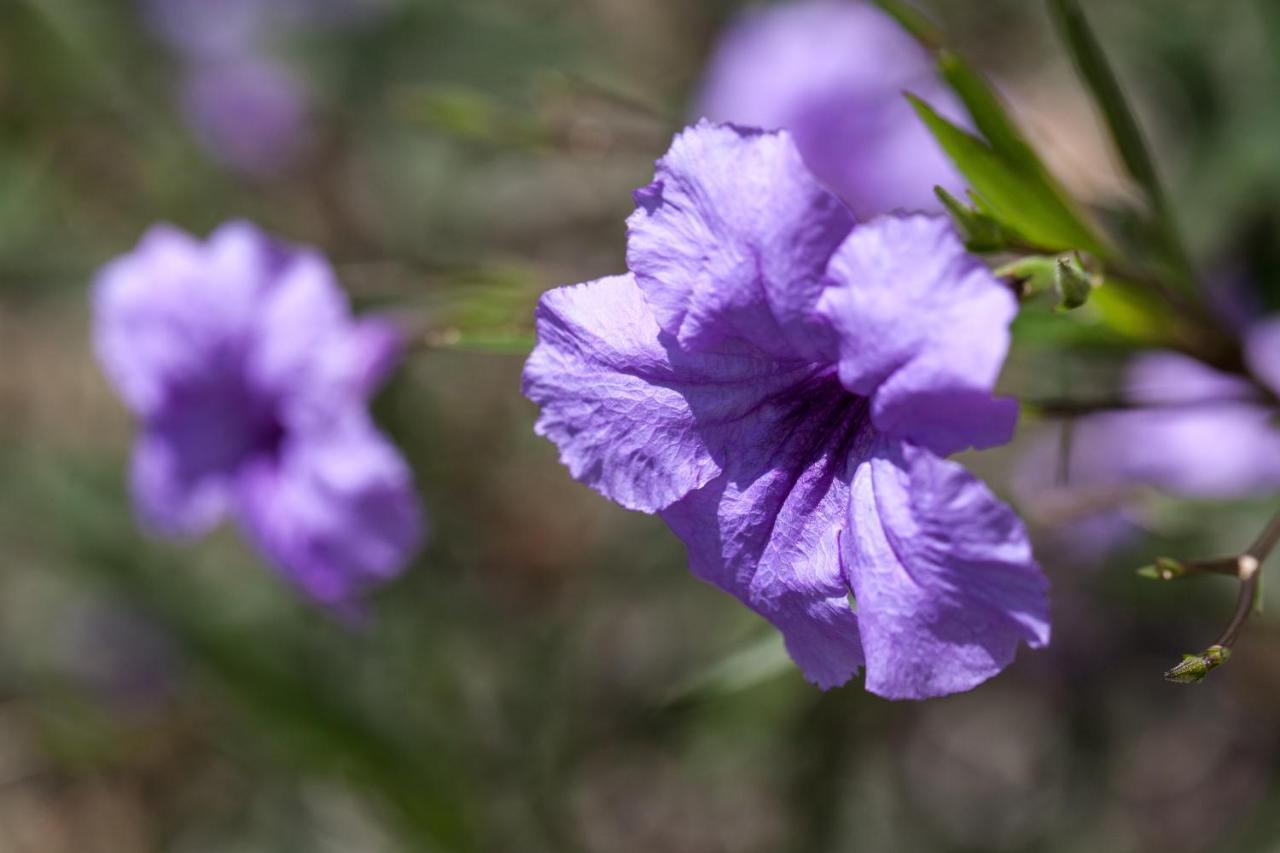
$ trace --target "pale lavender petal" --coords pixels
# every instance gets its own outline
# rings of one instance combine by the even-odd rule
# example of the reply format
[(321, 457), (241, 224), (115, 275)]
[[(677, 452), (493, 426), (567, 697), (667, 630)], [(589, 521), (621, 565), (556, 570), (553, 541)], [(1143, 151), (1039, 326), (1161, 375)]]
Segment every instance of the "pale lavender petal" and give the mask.
[(198, 61), (222, 60), (232, 56), (240, 56), (256, 47), (269, 20), (271, 1), (263, 0), (139, 0), (145, 19), (153, 32), (189, 60)]
[(829, 270), (830, 284), (818, 306), (839, 336), (839, 376), (849, 391), (872, 398), (872, 416), (877, 428), (946, 455), (971, 446), (982, 448), (1010, 441), (1018, 414), (1015, 400), (995, 398), (992, 393), (1010, 343), (1009, 325), (1018, 310), (1015, 297), (978, 259), (967, 253), (946, 217), (916, 215), (882, 217), (855, 228), (833, 257)]
[(678, 135), (668, 153), (659, 161), (654, 183), (636, 192), (638, 208), (628, 220), (628, 265), (653, 309), (659, 325), (687, 349), (712, 349), (727, 341), (740, 340), (776, 357), (804, 357), (815, 360), (829, 350), (829, 336), (813, 314), (829, 256), (851, 228), (852, 217), (842, 203), (821, 187), (803, 163), (788, 134), (760, 132), (704, 122)]
[(1135, 483), (1150, 486), (1181, 497), (1203, 499), (1228, 499), (1267, 493), (1280, 488), (1280, 433), (1273, 424), (1274, 412), (1259, 405), (1243, 403), (1218, 403), (1095, 415), (1078, 421), (1072, 443), (1080, 450), (1073, 455), (1070, 473), (1071, 481), (1082, 485)]
[(958, 195), (964, 189), (962, 180), (906, 102), (904, 90), (920, 95), (953, 118), (961, 111), (937, 81), (928, 54), (881, 11), (861, 0), (804, 0), (751, 9), (740, 16), (722, 37), (709, 64), (695, 108), (696, 117), (791, 131), (809, 168), (861, 217), (896, 210), (937, 210), (933, 187), (939, 183)]
[(349, 302), (328, 262), (316, 252), (299, 249), (282, 264), (269, 292), (262, 296), (255, 322), (254, 344), (248, 355), (247, 374), (257, 390), (280, 399), (281, 419), (292, 428), (321, 425), (337, 416), (354, 402), (367, 400), (398, 361), (402, 351), (400, 336), (392, 324), (383, 318), (369, 318), (356, 322), (352, 317)]
[(1280, 394), (1280, 318), (1272, 318), (1253, 326), (1248, 332), (1246, 338), (1246, 357), (1251, 370), (1273, 393)]
[(628, 275), (552, 290), (542, 298), (537, 311), (538, 344), (524, 370), (524, 394), (542, 409), (535, 431), (553, 441), (573, 476), (627, 508), (651, 512), (662, 509), (718, 476), (731, 449), (755, 441), (754, 423), (778, 418), (777, 396), (808, 378), (815, 369), (806, 363), (775, 361), (741, 349), (702, 353), (686, 353), (661, 331), (636, 282)]
[(351, 361), (351, 370), (354, 386), (364, 397), (370, 397), (378, 390), (400, 363), (405, 353), (406, 342), (404, 333), (398, 324), (386, 317), (374, 316), (360, 319), (356, 322), (349, 338), (352, 352)]
[(992, 677), (1012, 662), (1020, 642), (1038, 649), (1050, 640), (1046, 580), (1033, 559), (1025, 531), (1014, 513), (960, 466), (908, 445), (884, 441), (870, 459), (858, 466), (853, 478), (849, 535), (843, 539), (846, 573), (855, 598), (866, 663), (866, 689), (887, 698), (925, 698), (968, 690)]
[(227, 516), (233, 498), (234, 472), (221, 464), (221, 459), (202, 456), (191, 458), (183, 454), (190, 448), (167, 434), (152, 432), (141, 435), (135, 444), (130, 470), (130, 484), (136, 513), (144, 529), (157, 535), (182, 538), (199, 536), (211, 530)]
[(230, 169), (256, 176), (266, 176), (281, 171), (294, 161), (309, 141), (309, 97), (305, 88), (289, 69), (269, 59), (247, 56), (196, 66), (190, 70), (184, 85), (184, 106), (191, 127), (206, 150), (220, 163)]
[(1210, 404), (1224, 402), (1243, 402), (1260, 399), (1255, 388), (1241, 376), (1221, 372), (1189, 356), (1170, 351), (1156, 351), (1141, 355), (1128, 366), (1125, 379), (1126, 396), (1130, 401), (1155, 405), (1180, 404)]
[(846, 393), (832, 374), (819, 374), (777, 399), (778, 415), (752, 423), (751, 432), (742, 435), (723, 475), (661, 513), (688, 548), (691, 569), (697, 576), (733, 595), (773, 623), (784, 636), (790, 654), (809, 679), (825, 689), (847, 682), (862, 664), (862, 648), (840, 560), (840, 539), (847, 522), (851, 466), (871, 439), (865, 402)]
[(1185, 498), (1226, 499), (1265, 493), (1280, 488), (1280, 432), (1274, 425), (1274, 411), (1256, 398), (1258, 392), (1242, 378), (1221, 373), (1185, 355), (1159, 351), (1137, 358), (1129, 368), (1125, 392), (1132, 401), (1150, 404), (1150, 408), (1104, 413), (1077, 420), (1073, 430), (1073, 450), (1066, 475), (1071, 488), (1077, 491), (1107, 487), (1148, 486)]
[(120, 393), (136, 414), (145, 417), (162, 409), (169, 387), (199, 385), (211, 364), (218, 364), (243, 349), (259, 295), (270, 283), (272, 250), (258, 231), (239, 223), (222, 227), (205, 244), (170, 226), (157, 226), (148, 231), (134, 251), (108, 263), (98, 275), (93, 287), (94, 337), (98, 357)]
[(355, 418), (321, 433), (288, 436), (277, 459), (260, 459), (242, 472), (238, 485), (238, 513), (246, 534), (285, 576), (315, 601), (345, 612), (363, 592), (398, 575), (422, 546), (424, 523), (408, 467), (390, 442), (363, 419)]

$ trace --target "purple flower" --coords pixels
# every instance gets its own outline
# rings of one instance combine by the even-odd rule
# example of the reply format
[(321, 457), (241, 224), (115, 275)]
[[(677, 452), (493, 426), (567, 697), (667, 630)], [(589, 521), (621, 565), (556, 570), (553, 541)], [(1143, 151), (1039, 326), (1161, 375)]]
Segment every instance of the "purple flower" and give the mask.
[(365, 589), (396, 576), (419, 547), (424, 530), (408, 466), (368, 417), (367, 401), (399, 358), (400, 337), (381, 319), (355, 320), (328, 264), (315, 252), (277, 244), (249, 224), (229, 224), (217, 230), (205, 244), (169, 226), (153, 227), (134, 251), (105, 265), (94, 285), (95, 343), (101, 364), (143, 427), (132, 460), (132, 490), (139, 515), (147, 530), (174, 537), (196, 537), (230, 516), (282, 573), (316, 601), (347, 612)]
[(628, 274), (555, 290), (544, 295), (537, 312), (539, 342), (524, 371), (524, 393), (542, 408), (536, 429), (555, 443), (571, 474), (627, 508), (660, 514), (686, 545), (694, 574), (734, 595), (776, 625), (806, 676), (825, 689), (845, 682), (865, 665), (867, 689), (890, 698), (920, 698), (969, 689), (1007, 666), (1021, 640), (1037, 648), (1048, 641), (1046, 590), (1020, 523), (977, 479), (937, 454), (1007, 442), (1017, 417), (1014, 403), (991, 395), (1007, 346), (1016, 300), (977, 260), (967, 255), (946, 220), (924, 215), (885, 218), (854, 228), (850, 212), (816, 181), (786, 132), (765, 133), (703, 123), (677, 137), (629, 221)]
[(184, 105), (188, 123), (202, 145), (216, 161), (229, 168), (250, 175), (267, 175), (279, 172), (289, 165), (306, 145), (309, 129), (308, 92), (287, 68), (273, 61), (245, 58), (240, 60), (198, 65), (189, 70), (184, 86)]
[[(1144, 408), (1097, 414), (1075, 421), (1066, 481), (1060, 492), (1101, 494), (1107, 491), (1122, 500), (1134, 485), (1148, 486), (1180, 497), (1196, 499), (1230, 499), (1280, 489), (1280, 432), (1273, 424), (1274, 412), (1247, 380), (1219, 372), (1189, 357), (1171, 352), (1153, 352), (1136, 359), (1128, 370), (1126, 398)], [(1271, 343), (1267, 326), (1250, 334), (1250, 352), (1260, 357)], [(1050, 440), (1030, 451), (1034, 458), (1051, 456)], [(1033, 478), (1017, 491), (1032, 498), (1038, 491)]]
[(903, 91), (912, 91), (956, 119), (954, 102), (937, 83), (927, 53), (882, 12), (862, 0), (804, 0), (746, 12), (722, 38), (710, 62), (695, 109), (697, 115), (716, 120), (791, 131), (808, 167), (860, 217), (897, 209), (939, 210), (933, 187), (938, 184), (959, 195), (964, 184), (904, 98)]
[(182, 98), (186, 119), (198, 140), (218, 163), (232, 170), (254, 176), (266, 176), (285, 170), (305, 147), (310, 127), (311, 91), (288, 66), (273, 57), (272, 51), (293, 32), (357, 23), (387, 11), (394, 0), (139, 0), (149, 28), (177, 54), (184, 64)]

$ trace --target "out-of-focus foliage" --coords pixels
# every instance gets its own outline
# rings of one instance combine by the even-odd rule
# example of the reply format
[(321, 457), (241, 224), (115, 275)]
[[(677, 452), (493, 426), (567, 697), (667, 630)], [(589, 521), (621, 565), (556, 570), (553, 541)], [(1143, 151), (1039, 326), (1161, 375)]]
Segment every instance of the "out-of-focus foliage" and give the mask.
[[(571, 480), (531, 429), (534, 412), (519, 392), (520, 351), (540, 291), (620, 270), (622, 220), (676, 127), (716, 31), (736, 4), (602, 0), (404, 0), (359, 27), (308, 31), (277, 46), (314, 92), (310, 138), (296, 160), (274, 177), (238, 178), (211, 161), (185, 125), (178, 101), (179, 60), (153, 38), (128, 0), (12, 0), (0, 6), (0, 851), (787, 850), (1273, 850), (1280, 828), (1280, 639), (1269, 614), (1250, 626), (1228, 665), (1193, 693), (1161, 683), (1159, 674), (1190, 637), (1210, 637), (1230, 609), (1231, 589), (1206, 578), (1160, 587), (1132, 575), (1153, 553), (1226, 554), (1252, 539), (1269, 507), (1143, 501), (1139, 537), (1108, 558), (1046, 536), (1039, 550), (1054, 583), (1055, 644), (977, 692), (921, 705), (889, 704), (852, 688), (821, 695), (786, 667), (760, 624), (730, 600), (690, 579), (681, 549), (658, 521), (618, 510)], [(86, 286), (93, 269), (158, 219), (201, 233), (234, 216), (326, 251), (359, 304), (395, 311), (423, 332), (425, 346), (377, 403), (377, 417), (409, 454), (433, 522), (433, 543), (405, 578), (377, 594), (369, 627), (354, 633), (300, 602), (229, 533), (188, 550), (147, 540), (135, 531), (123, 483), (131, 427), (96, 369), (88, 346)], [(1280, 8), (1267, 1), (1137, 0), (1087, 4), (1095, 29), (1136, 99), (1181, 228), (1205, 277), (1280, 309)], [(951, 0), (927, 4), (956, 45), (995, 80), (1056, 177), (1122, 235), (1140, 198), (1122, 174), (1040, 6), (1023, 0)], [(1019, 323), (1023, 347), (1005, 382), (1103, 394), (1116, 385), (1115, 322), (1101, 323), (1096, 295), (1067, 320), (1029, 313)], [(1014, 450), (972, 461), (1000, 489)], [(1091, 344), (1064, 358), (1060, 342)]]

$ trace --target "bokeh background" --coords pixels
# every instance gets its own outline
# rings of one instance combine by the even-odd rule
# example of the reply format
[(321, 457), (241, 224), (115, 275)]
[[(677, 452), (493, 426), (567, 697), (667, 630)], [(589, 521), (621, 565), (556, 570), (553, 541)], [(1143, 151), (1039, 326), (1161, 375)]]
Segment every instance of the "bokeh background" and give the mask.
[[(1250, 624), (1230, 664), (1196, 689), (1164, 684), (1159, 675), (1182, 652), (1206, 645), (1227, 620), (1234, 592), (1229, 582), (1144, 583), (1132, 571), (1156, 554), (1201, 556), (1240, 550), (1264, 523), (1268, 503), (1193, 504), (1142, 494), (1130, 532), (1036, 529), (1040, 557), (1054, 584), (1055, 642), (973, 693), (920, 704), (883, 702), (854, 685), (822, 695), (786, 666), (768, 629), (734, 601), (688, 577), (682, 548), (658, 520), (625, 512), (572, 481), (532, 429), (535, 412), (518, 391), (533, 302), (544, 289), (621, 270), (629, 199), (682, 123), (716, 35), (742, 4), (723, 0), (278, 0), (287, 13), (252, 54), (233, 52), (236, 0), (6, 0), (0, 3), (0, 851), (7, 853), (456, 850), (461, 851), (1247, 851), (1280, 850), (1280, 624), (1269, 614)], [(201, 234), (234, 217), (326, 251), (359, 306), (400, 314), (425, 340), (375, 408), (412, 460), (433, 527), (432, 542), (405, 577), (376, 594), (370, 624), (353, 632), (301, 601), (229, 531), (187, 549), (144, 539), (132, 521), (123, 475), (133, 426), (93, 363), (86, 290), (94, 270), (161, 219)], [(1087, 5), (1146, 122), (1200, 266), (1280, 308), (1280, 5), (1263, 0), (1100, 0)], [(1129, 195), (1040, 5), (1026, 0), (938, 0), (926, 4), (955, 44), (994, 78), (1068, 187), (1101, 208)], [(1027, 333), (1008, 371), (1015, 379), (1103, 391), (1122, 353), (1067, 353)], [(1029, 422), (1016, 445), (972, 461), (1006, 495), (1023, 449), (1055, 425)], [(265, 139), (241, 138), (224, 123), (257, 110)], [(207, 82), (221, 74), (248, 77), (240, 95)]]

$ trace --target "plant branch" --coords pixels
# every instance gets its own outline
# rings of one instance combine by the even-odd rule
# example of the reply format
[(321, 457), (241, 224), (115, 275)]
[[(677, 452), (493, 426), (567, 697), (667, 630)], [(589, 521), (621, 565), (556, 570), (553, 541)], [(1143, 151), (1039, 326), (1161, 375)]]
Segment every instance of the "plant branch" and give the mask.
[(1164, 558), (1157, 559), (1154, 569), (1148, 567), (1139, 571), (1146, 576), (1167, 580), (1197, 574), (1213, 573), (1234, 575), (1240, 582), (1235, 610), (1230, 621), (1216, 642), (1201, 654), (1185, 655), (1183, 661), (1165, 673), (1165, 679), (1177, 683), (1196, 683), (1202, 680), (1210, 671), (1228, 660), (1232, 649), (1249, 618), (1258, 608), (1261, 589), (1261, 566), (1280, 544), (1280, 511), (1277, 511), (1247, 551), (1236, 556), (1204, 561), (1180, 562)]

